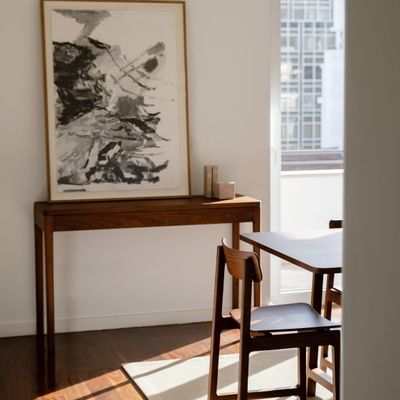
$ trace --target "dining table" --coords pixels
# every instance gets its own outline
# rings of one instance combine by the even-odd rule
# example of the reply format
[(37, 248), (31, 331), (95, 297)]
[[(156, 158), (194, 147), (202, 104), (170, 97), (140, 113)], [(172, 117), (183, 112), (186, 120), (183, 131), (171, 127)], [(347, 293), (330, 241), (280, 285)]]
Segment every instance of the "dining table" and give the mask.
[[(321, 229), (319, 230), (305, 230), (286, 232), (259, 232), (243, 233), (239, 236), (241, 240), (257, 248), (282, 259), (300, 268), (302, 268), (312, 273), (311, 304), (316, 311), (320, 314), (322, 307), (324, 275), (342, 273), (342, 251), (343, 233), (342, 229)], [(312, 396), (315, 395), (315, 387), (317, 382), (327, 387), (331, 385), (328, 383), (330, 379), (318, 366), (318, 347), (312, 347), (309, 352), (308, 369), (309, 374), (308, 378), (308, 395)]]

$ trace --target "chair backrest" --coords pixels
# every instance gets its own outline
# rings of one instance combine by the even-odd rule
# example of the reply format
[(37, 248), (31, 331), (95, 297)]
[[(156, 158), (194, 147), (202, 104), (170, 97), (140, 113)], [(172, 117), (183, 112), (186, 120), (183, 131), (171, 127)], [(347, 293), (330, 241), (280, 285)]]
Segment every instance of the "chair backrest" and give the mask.
[(240, 307), (244, 313), (242, 321), (249, 321), (251, 302), (252, 282), (260, 282), (262, 279), (262, 274), (258, 258), (256, 254), (251, 252), (242, 251), (230, 248), (226, 244), (225, 239), (222, 239), (222, 245), (218, 246), (217, 251), (216, 270), (214, 292), (213, 323), (219, 324), (224, 318), (222, 313), (224, 290), (224, 284), (225, 264), (229, 273), (234, 278), (242, 281), (241, 290), (241, 298)]
[(342, 220), (330, 220), (329, 223), (329, 229), (331, 229), (342, 228), (343, 222)]
[(231, 248), (226, 245), (225, 239), (223, 239), (222, 242), (223, 253), (227, 267), (229, 272), (234, 278), (242, 280), (245, 278), (246, 269), (250, 273), (251, 279), (255, 282), (260, 282), (262, 279), (262, 273), (258, 257), (254, 252), (243, 251)]

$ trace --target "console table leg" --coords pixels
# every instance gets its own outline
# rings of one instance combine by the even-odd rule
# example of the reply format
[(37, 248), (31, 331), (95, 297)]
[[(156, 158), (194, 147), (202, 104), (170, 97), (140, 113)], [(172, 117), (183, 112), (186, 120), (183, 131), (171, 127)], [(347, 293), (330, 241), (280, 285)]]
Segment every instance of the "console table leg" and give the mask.
[(44, 288), (43, 281), (44, 277), (43, 260), (43, 234), (42, 230), (39, 226), (35, 224), (34, 226), (35, 252), (35, 285), (36, 293), (35, 291), (36, 299), (36, 332), (38, 337), (44, 337)]
[[(261, 304), (261, 286), (259, 282), (255, 283), (254, 284), (254, 306), (258, 308)], [(260, 232), (261, 226), (260, 216), (260, 212), (258, 209), (255, 213), (253, 223), (253, 232)], [(253, 246), (253, 250), (258, 256), (261, 263), (261, 253), (260, 248), (256, 247), (258, 246)]]
[(48, 216), (45, 220), (45, 256), (46, 278), (46, 305), (47, 327), (47, 349), (49, 353), (55, 352), (55, 342), (54, 336), (55, 332), (54, 313), (54, 261), (53, 238), (53, 218)]
[[(232, 308), (235, 309), (239, 307), (239, 280), (234, 278), (232, 278)], [(232, 247), (235, 249), (239, 249), (240, 245), (239, 243), (240, 239), (240, 223), (236, 222), (232, 223)]]

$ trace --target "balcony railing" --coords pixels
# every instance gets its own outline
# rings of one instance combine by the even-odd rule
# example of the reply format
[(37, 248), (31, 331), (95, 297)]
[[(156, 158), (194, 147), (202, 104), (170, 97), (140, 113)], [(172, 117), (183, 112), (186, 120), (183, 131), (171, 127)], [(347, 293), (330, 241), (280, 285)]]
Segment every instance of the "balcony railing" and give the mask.
[(282, 151), (282, 171), (314, 170), (320, 170), (343, 169), (343, 151), (333, 150), (304, 150), (300, 151)]

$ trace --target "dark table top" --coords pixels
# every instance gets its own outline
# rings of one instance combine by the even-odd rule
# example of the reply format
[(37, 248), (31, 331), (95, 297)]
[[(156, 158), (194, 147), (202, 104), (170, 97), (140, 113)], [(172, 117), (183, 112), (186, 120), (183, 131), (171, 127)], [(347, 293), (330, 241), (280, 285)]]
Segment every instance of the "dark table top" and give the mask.
[(342, 266), (342, 229), (327, 229), (323, 230), (317, 230), (290, 232), (266, 232), (244, 233), (240, 235), (240, 239), (261, 249), (269, 253), (314, 273), (337, 273), (341, 272)]

